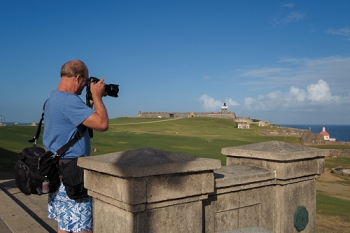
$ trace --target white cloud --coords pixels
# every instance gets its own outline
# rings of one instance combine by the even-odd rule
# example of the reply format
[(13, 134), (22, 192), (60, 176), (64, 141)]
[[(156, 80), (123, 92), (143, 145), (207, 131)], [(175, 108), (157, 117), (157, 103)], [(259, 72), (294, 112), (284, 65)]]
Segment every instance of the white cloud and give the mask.
[(302, 102), (306, 99), (307, 95), (307, 92), (305, 90), (297, 88), (297, 87), (292, 86), (290, 89), (290, 93), (292, 97), (294, 96), (296, 101), (298, 102)]
[(225, 100), (225, 102), (218, 100), (216, 100), (208, 95), (206, 93), (199, 98), (199, 101), (203, 102), (202, 107), (203, 107), (205, 111), (219, 111), (223, 105), (225, 103), (226, 103), (226, 106), (237, 106), (240, 104), (230, 98)]
[(220, 111), (221, 106), (226, 102), (227, 106), (236, 106), (233, 108), (229, 109), (239, 115), (254, 115), (255, 118), (263, 118), (271, 120), (273, 122), (311, 122), (311, 120), (338, 123), (346, 121), (345, 117), (350, 110), (350, 93), (348, 88), (350, 84), (350, 57), (331, 56), (322, 58), (285, 58), (278, 61), (271, 67), (266, 66), (261, 68), (243, 70), (239, 70), (239, 74), (233, 77), (234, 87), (239, 89), (236, 94), (240, 99), (235, 101), (229, 98), (225, 101), (217, 100), (207, 95), (203, 95), (199, 98), (205, 111)]
[(307, 88), (307, 99), (311, 101), (313, 103), (324, 103), (329, 102), (337, 98), (336, 96), (334, 97), (331, 95), (329, 86), (328, 85), (324, 80), (319, 80), (318, 83), (309, 85)]
[(282, 72), (290, 70), (287, 68), (279, 68), (265, 67), (263, 68), (247, 70), (240, 75), (238, 76), (245, 77), (254, 77), (265, 78), (270, 77), (274, 75), (279, 74)]
[(330, 29), (326, 30), (326, 33), (331, 34), (343, 36), (350, 36), (350, 27), (344, 27), (346, 28), (334, 29)]
[(301, 11), (290, 11), (290, 9), (294, 7), (294, 4), (292, 3), (289, 3), (281, 5), (281, 12), (278, 13), (278, 14), (272, 21), (273, 26), (275, 27), (279, 25), (283, 25), (284, 26), (288, 24), (293, 22), (297, 22), (302, 19), (307, 15)]
[(317, 83), (311, 84), (306, 87), (306, 89), (302, 89), (294, 86), (290, 87), (289, 92), (275, 91), (269, 93), (265, 96), (260, 95), (256, 98), (250, 97), (245, 98), (244, 107), (245, 109), (250, 110), (260, 111), (261, 110), (266, 111), (280, 109), (288, 109), (303, 108), (307, 108), (315, 106), (337, 105), (344, 104), (349, 104), (350, 102), (349, 96), (341, 97), (336, 95), (332, 95), (328, 84), (324, 80), (320, 79)]
[(264, 118), (274, 122), (314, 122), (330, 122), (339, 124), (344, 123), (348, 124), (348, 120), (346, 117), (350, 111), (350, 95), (349, 91), (350, 79), (350, 56), (332, 56), (320, 58), (284, 58), (278, 61), (271, 67), (266, 66), (254, 69), (239, 70), (239, 74), (232, 79), (239, 84), (239, 88), (247, 94), (243, 95), (241, 101), (242, 105), (234, 109), (237, 115), (254, 115), (255, 118)]
[(294, 86), (297, 84), (300, 86), (306, 86), (311, 83), (315, 83), (321, 79), (327, 82), (332, 87), (334, 92), (344, 94), (344, 87), (349, 86), (350, 74), (350, 57), (330, 56), (332, 57), (318, 58), (313, 59), (305, 58), (284, 58), (277, 62), (278, 66), (272, 67), (264, 67), (255, 69), (239, 70), (242, 72), (236, 77), (244, 79), (247, 85), (250, 85), (250, 88), (269, 89), (272, 87), (275, 89), (282, 89), (286, 87)]
[(294, 7), (294, 3), (285, 3), (287, 4), (283, 4), (282, 7), (284, 7), (293, 8)]
[(239, 104), (239, 103), (235, 101), (230, 98), (228, 100), (227, 98), (225, 102), (227, 106), (238, 106)]
[(222, 102), (211, 97), (205, 94), (198, 99), (202, 102), (203, 102), (203, 108), (207, 111), (212, 111), (220, 109), (220, 108), (223, 104)]
[(292, 22), (296, 22), (304, 18), (306, 14), (301, 12), (291, 12), (289, 13), (284, 17), (280, 19), (280, 23), (284, 24), (285, 25)]

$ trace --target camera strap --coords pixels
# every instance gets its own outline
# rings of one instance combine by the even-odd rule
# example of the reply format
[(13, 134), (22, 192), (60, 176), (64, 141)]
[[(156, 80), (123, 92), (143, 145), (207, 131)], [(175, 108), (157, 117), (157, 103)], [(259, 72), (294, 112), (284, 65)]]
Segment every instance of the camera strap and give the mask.
[[(78, 127), (77, 131), (72, 139), (71, 139), (64, 145), (59, 149), (57, 151), (55, 155), (59, 157), (64, 153), (79, 140), (82, 138), (85, 132), (87, 127), (81, 124)], [(44, 119), (44, 113), (45, 107), (47, 100), (46, 100), (43, 106), (43, 108), (41, 118), (39, 122), (35, 136), (31, 139), (27, 141), (30, 143), (33, 143), (33, 146), (36, 146), (37, 141), (39, 137), (40, 136), (42, 123)]]
[(28, 140), (29, 143), (33, 143), (34, 146), (36, 146), (37, 139), (38, 139), (40, 135), (42, 122), (44, 119), (44, 113), (45, 107), (47, 100), (46, 100), (43, 106), (43, 108), (41, 118), (39, 122), (35, 136), (34, 135), (33, 139)]

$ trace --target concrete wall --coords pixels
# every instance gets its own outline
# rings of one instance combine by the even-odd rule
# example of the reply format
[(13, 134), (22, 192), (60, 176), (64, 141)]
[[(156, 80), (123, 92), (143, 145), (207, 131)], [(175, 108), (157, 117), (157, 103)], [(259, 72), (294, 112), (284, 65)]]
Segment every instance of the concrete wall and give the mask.
[(325, 150), (316, 149), (282, 142), (268, 142), (230, 148), (223, 148), (222, 153), (227, 156), (227, 166), (221, 167), (220, 160), (201, 158), (148, 148), (140, 149), (97, 156), (79, 158), (78, 165), (85, 169), (85, 185), (93, 199), (94, 209), (94, 232), (196, 232), (240, 232), (291, 233), (302, 232), (315, 233), (316, 206), (316, 198), (315, 179), (323, 172), (324, 158), (329, 152)]
[(254, 122), (249, 118), (251, 117), (236, 117), (235, 120), (235, 122), (240, 123), (246, 123), (251, 124)]
[(236, 119), (236, 114), (233, 112), (139, 112), (136, 117), (145, 118), (184, 118), (203, 117), (222, 118)]

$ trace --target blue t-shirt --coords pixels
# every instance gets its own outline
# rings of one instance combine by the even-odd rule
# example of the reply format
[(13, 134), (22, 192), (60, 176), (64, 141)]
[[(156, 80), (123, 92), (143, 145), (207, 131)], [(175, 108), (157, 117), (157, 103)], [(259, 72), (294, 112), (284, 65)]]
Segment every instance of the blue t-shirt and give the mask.
[[(53, 153), (54, 153), (71, 139), (77, 131), (77, 127), (86, 119), (95, 112), (95, 111), (87, 106), (78, 95), (60, 91), (55, 89), (51, 94), (45, 105), (45, 121), (43, 137), (43, 145)], [(75, 158), (84, 155), (90, 155), (90, 139), (88, 130), (86, 130), (83, 137), (65, 152), (61, 158)]]

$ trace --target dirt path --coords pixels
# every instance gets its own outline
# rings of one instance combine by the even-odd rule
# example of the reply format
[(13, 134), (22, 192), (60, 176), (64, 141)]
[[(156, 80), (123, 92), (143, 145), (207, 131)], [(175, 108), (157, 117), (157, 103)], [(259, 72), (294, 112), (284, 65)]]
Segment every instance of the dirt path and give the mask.
[(323, 174), (317, 180), (316, 185), (316, 189), (322, 191), (331, 196), (334, 197), (345, 200), (349, 200), (350, 202), (350, 194), (349, 196), (350, 190), (350, 185), (348, 185), (341, 183), (343, 179), (339, 177), (334, 175), (331, 173), (331, 169), (327, 168), (326, 168)]
[(328, 216), (317, 214), (316, 217), (316, 233), (349, 233), (350, 231), (350, 222), (347, 222), (342, 219), (341, 218), (332, 216)]
[[(350, 200), (350, 195), (349, 197), (350, 190), (350, 186), (340, 182), (345, 181), (341, 177), (333, 175), (331, 172), (331, 169), (325, 169), (324, 173), (317, 179), (316, 185), (316, 189), (323, 192), (328, 195), (334, 197), (345, 200)], [(346, 222), (342, 218), (335, 216), (328, 216), (317, 213), (316, 216), (316, 233), (327, 233), (331, 232), (338, 233), (350, 233), (350, 222)]]

